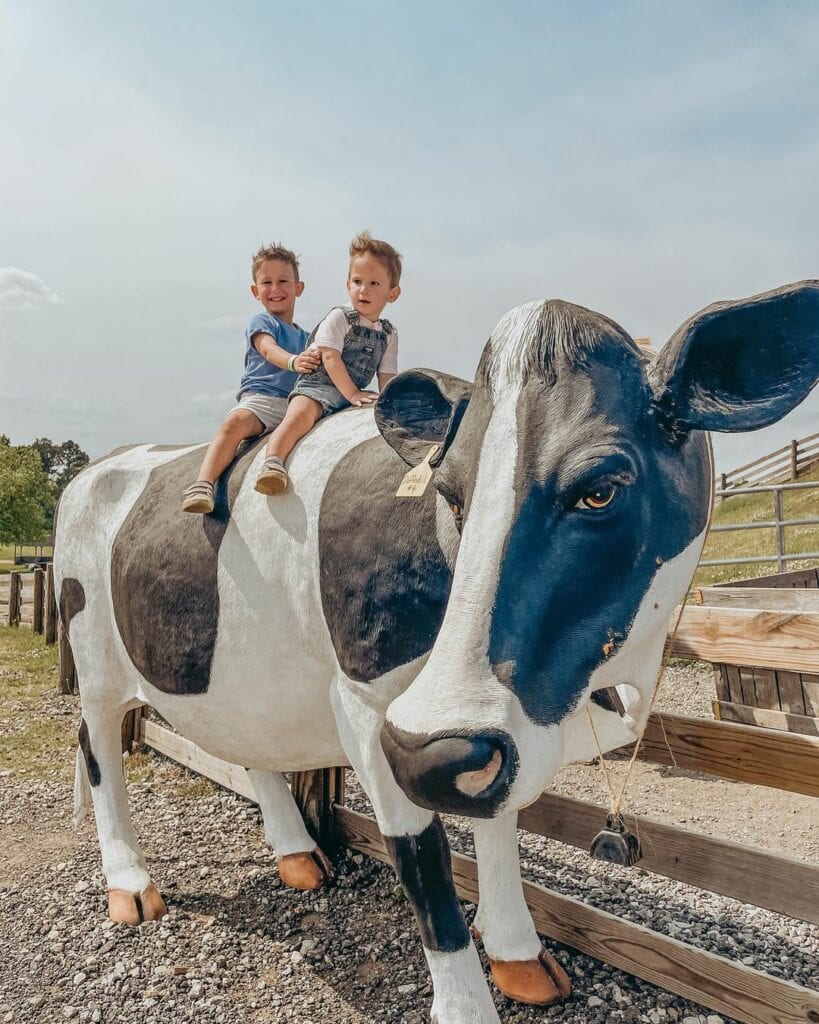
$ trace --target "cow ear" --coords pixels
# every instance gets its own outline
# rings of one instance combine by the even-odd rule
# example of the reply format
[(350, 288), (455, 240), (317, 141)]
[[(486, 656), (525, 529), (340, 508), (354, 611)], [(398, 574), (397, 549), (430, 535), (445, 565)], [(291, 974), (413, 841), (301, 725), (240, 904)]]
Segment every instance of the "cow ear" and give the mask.
[(440, 449), (431, 460), (432, 467), (439, 464), (454, 436), (468, 403), (473, 385), (468, 381), (437, 371), (425, 369), (413, 369), (399, 374), (389, 382), (381, 393), (375, 407), (375, 421), (383, 437), (405, 462), (411, 466), (419, 464), (426, 456), (431, 445), (438, 444)]
[(819, 281), (811, 280), (789, 285), (742, 300), (717, 303), (706, 308), (687, 320), (665, 345), (648, 372), (655, 403), (664, 423), (676, 434), (692, 429), (732, 432), (758, 429), (777, 421), (805, 399), (819, 379)]

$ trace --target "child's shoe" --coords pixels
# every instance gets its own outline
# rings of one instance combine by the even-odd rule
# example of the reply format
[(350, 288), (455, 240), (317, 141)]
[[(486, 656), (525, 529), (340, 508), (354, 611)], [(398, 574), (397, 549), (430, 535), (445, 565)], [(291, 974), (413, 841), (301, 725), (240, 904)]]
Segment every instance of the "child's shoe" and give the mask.
[(267, 495), (274, 495), (286, 489), (288, 482), (288, 475), (282, 459), (276, 456), (269, 456), (265, 459), (261, 470), (255, 484), (255, 491)]
[(181, 509), (185, 512), (208, 514), (214, 510), (214, 486), (211, 482), (204, 480), (199, 480), (192, 484), (184, 491)]

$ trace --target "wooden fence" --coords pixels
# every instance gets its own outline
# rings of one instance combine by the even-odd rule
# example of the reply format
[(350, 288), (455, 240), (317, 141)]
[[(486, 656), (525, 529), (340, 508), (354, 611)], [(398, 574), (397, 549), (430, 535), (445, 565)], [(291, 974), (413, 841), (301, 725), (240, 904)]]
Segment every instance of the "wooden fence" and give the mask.
[[(539, 932), (679, 995), (749, 1024), (819, 1024), (819, 993), (702, 950), (533, 883), (524, 882), (525, 897)], [(640, 836), (644, 852), (640, 868), (803, 921), (819, 924), (819, 866), (633, 815), (628, 823)], [(819, 737), (776, 732), (750, 725), (663, 713), (651, 715), (638, 756), (644, 761), (819, 798)], [(767, 609), (735, 609), (728, 600), (722, 607), (687, 606), (670, 650), (674, 655), (726, 662), (749, 651), (776, 667), (808, 667), (819, 672), (819, 616), (797, 606), (772, 613)], [(343, 805), (343, 768), (297, 774), (293, 793), (308, 812), (312, 834), (322, 845), (341, 843), (386, 862), (387, 849), (374, 820)], [(534, 804), (519, 813), (519, 826), (531, 833), (586, 849), (606, 818), (606, 807), (546, 792)], [(161, 724), (143, 719), (138, 732), (142, 743), (253, 801), (256, 796), (243, 768), (214, 758)], [(470, 857), (453, 854), (453, 873), (460, 896), (473, 902), (478, 899), (476, 863)]]
[[(539, 932), (677, 994), (749, 1024), (819, 1024), (819, 994), (662, 935), (534, 883), (525, 882), (526, 899)], [(819, 925), (819, 866), (639, 817), (630, 821), (641, 837), (645, 854), (640, 866), (655, 873)], [(775, 732), (750, 725), (699, 719), (665, 713), (651, 715), (639, 756), (641, 760), (819, 798), (819, 736)], [(724, 663), (750, 657), (778, 669), (819, 673), (819, 615), (794, 599), (784, 608), (738, 608), (726, 592), (724, 601), (713, 606), (686, 606), (669, 651), (675, 655)], [(343, 768), (295, 774), (292, 788), (315, 838), (328, 849), (341, 842), (386, 862), (386, 847), (374, 821), (344, 806)], [(122, 728), (124, 750), (134, 739), (250, 799), (256, 798), (245, 769), (213, 757), (169, 729), (138, 715), (127, 716)], [(520, 828), (585, 849), (605, 818), (605, 807), (545, 792), (536, 803), (519, 813)], [(31, 619), (53, 643), (58, 631), (51, 569), (0, 583), (0, 622), (25, 623), (25, 595), (31, 590)], [(476, 865), (472, 859), (455, 853), (453, 871), (459, 893), (473, 902), (478, 898)], [(62, 636), (61, 690), (75, 692), (75, 680), (68, 641)], [(37, 601), (43, 611), (35, 616)]]
[(744, 486), (795, 481), (799, 475), (819, 463), (819, 432), (800, 439), (794, 439), (782, 447), (719, 476), (716, 482), (716, 486), (723, 489)]

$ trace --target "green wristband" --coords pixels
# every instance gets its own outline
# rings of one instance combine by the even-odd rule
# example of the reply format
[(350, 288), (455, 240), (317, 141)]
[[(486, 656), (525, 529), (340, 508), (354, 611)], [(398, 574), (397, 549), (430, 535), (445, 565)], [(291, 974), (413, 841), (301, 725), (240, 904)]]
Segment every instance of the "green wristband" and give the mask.
[(289, 359), (287, 363), (287, 369), (291, 372), (295, 372), (295, 364), (296, 356), (292, 355)]

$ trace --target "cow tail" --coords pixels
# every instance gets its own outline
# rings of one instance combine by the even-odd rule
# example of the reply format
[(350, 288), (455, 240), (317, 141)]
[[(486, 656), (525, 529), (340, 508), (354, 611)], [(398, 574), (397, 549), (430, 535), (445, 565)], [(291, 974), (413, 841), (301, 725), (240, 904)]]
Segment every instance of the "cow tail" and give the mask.
[(75, 769), (74, 795), (73, 825), (77, 829), (86, 816), (89, 809), (92, 805), (91, 790), (84, 755), (78, 745), (76, 754)]

